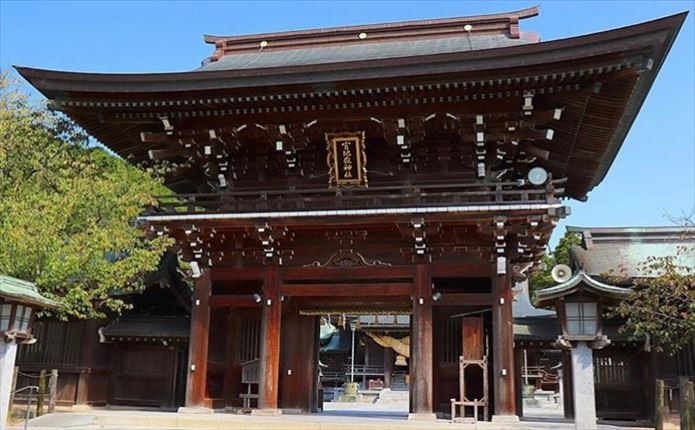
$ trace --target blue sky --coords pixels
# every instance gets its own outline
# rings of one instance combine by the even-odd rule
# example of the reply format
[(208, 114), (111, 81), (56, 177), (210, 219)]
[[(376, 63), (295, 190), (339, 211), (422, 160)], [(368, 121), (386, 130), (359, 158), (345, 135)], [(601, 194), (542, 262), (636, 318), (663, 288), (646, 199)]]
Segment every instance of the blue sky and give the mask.
[[(212, 52), (211, 46), (203, 43), (202, 34), (242, 34), (310, 28), (468, 15), (516, 10), (540, 4), (540, 16), (521, 21), (521, 30), (538, 32), (543, 40), (551, 40), (619, 27), (657, 18), (695, 8), (694, 1), (557, 1), (535, 2), (501, 1), (387, 1), (352, 2), (348, 1), (304, 2), (278, 1), (274, 2), (102, 1), (16, 1), (0, 0), (0, 68), (5, 71), (12, 65), (79, 71), (110, 72), (148, 72), (188, 70), (197, 67), (202, 59)], [(667, 215), (676, 216), (694, 211), (695, 203), (695, 28), (692, 14), (687, 20), (618, 156), (605, 180), (590, 195), (587, 203), (568, 201), (574, 213), (557, 229), (553, 239), (554, 244), (567, 224), (585, 226), (624, 226), (671, 225)]]

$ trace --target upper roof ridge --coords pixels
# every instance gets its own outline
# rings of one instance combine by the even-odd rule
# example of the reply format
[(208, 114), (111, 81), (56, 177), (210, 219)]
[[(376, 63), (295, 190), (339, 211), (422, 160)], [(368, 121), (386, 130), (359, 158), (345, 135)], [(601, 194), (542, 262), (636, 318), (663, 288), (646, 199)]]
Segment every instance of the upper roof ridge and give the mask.
[(512, 12), (461, 17), (415, 20), (391, 23), (348, 26), (291, 31), (232, 36), (204, 35), (204, 42), (215, 45), (215, 52), (206, 61), (216, 61), (227, 54), (259, 51), (259, 49), (277, 49), (342, 44), (394, 41), (463, 35), (501, 34), (513, 39), (519, 39), (521, 35), (518, 24), (519, 20), (539, 15), (539, 6)]

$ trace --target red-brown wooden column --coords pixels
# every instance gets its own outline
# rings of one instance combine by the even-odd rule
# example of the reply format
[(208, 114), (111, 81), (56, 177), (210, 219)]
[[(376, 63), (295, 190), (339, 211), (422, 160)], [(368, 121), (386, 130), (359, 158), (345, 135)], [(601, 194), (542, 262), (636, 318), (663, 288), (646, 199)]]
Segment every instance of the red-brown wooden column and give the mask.
[(417, 264), (413, 289), (413, 305), (411, 343), (412, 347), (412, 353), (410, 365), (410, 390), (412, 410), (409, 419), (435, 419), (433, 408), (433, 391), (432, 387), (433, 369), (433, 356), (432, 295), (430, 269), (428, 264)]
[(262, 312), (260, 363), (259, 406), (259, 413), (276, 413), (278, 409), (279, 379), (281, 332), (281, 312), (282, 308), (281, 297), (281, 288), (278, 267), (274, 265), (266, 266), (264, 274)]
[(185, 408), (180, 409), (181, 413), (203, 408), (206, 391), (207, 363), (208, 359), (208, 340), (210, 320), (210, 313), (209, 300), (211, 292), (211, 268), (203, 269), (200, 277), (196, 279), (193, 295), (189, 344), (189, 352), (186, 395)]
[(493, 333), (493, 348), (494, 413), (493, 420), (507, 420), (514, 421), (518, 420), (516, 413), (516, 406), (514, 384), (513, 318), (512, 313), (512, 297), (510, 267), (506, 268), (506, 274), (497, 274), (496, 264), (493, 268), (492, 281), (494, 298), (492, 315)]

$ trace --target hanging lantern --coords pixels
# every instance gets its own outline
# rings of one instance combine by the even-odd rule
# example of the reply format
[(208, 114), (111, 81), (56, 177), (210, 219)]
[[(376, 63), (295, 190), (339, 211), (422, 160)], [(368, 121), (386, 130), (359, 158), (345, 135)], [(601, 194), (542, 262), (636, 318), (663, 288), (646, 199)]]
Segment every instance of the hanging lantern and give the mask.
[(406, 357), (402, 355), (397, 355), (395, 362), (395, 366), (407, 366)]

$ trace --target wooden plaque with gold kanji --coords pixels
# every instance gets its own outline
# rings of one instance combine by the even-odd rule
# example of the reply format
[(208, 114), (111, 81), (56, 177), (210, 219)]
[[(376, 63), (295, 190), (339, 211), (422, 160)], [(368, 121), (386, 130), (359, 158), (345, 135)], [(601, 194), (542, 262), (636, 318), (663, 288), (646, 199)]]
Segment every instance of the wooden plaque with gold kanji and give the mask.
[(333, 188), (338, 187), (367, 187), (367, 177), (365, 145), (365, 132), (344, 132), (342, 133), (326, 133), (325, 136), (327, 144), (327, 158), (329, 178), (329, 187)]

